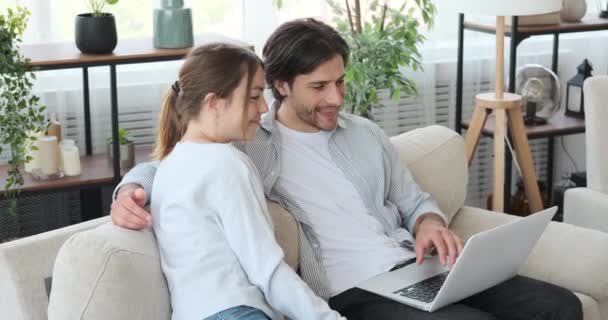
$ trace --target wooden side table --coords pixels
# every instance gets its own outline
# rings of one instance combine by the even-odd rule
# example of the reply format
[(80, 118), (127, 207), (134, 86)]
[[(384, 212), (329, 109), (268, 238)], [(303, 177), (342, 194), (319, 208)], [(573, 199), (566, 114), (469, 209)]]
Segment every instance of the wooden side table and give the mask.
[[(575, 134), (584, 133), (585, 131), (585, 123), (583, 119), (574, 118), (565, 116), (563, 112), (559, 112), (547, 120), (547, 124), (535, 126), (526, 126), (526, 133), (529, 140), (547, 138), (552, 140), (556, 137)], [(489, 137), (493, 137), (495, 129), (494, 122), (494, 117), (490, 116), (485, 124), (482, 134)], [(549, 143), (547, 171), (549, 172), (553, 170), (553, 158), (554, 156), (553, 143)], [(547, 193), (549, 196), (548, 202), (552, 202), (551, 198), (552, 192), (552, 181), (549, 180), (549, 174), (546, 183)], [(462, 128), (468, 129), (471, 121), (462, 121)], [(505, 207), (511, 202), (505, 202)]]

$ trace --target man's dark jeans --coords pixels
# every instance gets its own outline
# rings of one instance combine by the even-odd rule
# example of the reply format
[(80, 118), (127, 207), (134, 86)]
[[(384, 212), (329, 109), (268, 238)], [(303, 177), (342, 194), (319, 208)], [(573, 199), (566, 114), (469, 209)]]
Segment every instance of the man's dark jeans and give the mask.
[(419, 310), (374, 294), (355, 288), (350, 289), (330, 299), (329, 303), (332, 308), (351, 320), (448, 320), (486, 320), (490, 319), (511, 320), (583, 320), (581, 301), (570, 291), (551, 284), (520, 276), (512, 279), (461, 301), (455, 304), (447, 306), (432, 313)]

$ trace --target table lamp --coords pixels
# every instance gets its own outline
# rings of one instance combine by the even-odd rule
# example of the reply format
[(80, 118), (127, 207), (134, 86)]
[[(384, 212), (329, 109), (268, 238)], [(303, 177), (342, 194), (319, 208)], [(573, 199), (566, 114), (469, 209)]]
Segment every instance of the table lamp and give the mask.
[(536, 212), (542, 210), (543, 206), (524, 124), (521, 110), (522, 98), (516, 94), (504, 92), (504, 50), (505, 16), (518, 16), (542, 14), (559, 11), (561, 7), (561, 0), (458, 0), (452, 4), (458, 12), (469, 14), (496, 16), (496, 54), (495, 91), (491, 93), (482, 93), (477, 95), (475, 99), (475, 107), (472, 119), (466, 135), (466, 149), (468, 160), (470, 165), (474, 155), (489, 112), (494, 112), (495, 116), (494, 145), (494, 161), (492, 209), (498, 211), (504, 211), (504, 174), (505, 138), (507, 126), (507, 118), (516, 153), (517, 160), (521, 169), (525, 188), (531, 211)]

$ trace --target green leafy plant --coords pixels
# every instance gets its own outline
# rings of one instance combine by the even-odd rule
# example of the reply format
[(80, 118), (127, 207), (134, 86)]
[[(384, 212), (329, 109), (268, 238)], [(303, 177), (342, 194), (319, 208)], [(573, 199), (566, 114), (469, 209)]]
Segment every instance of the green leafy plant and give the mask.
[(16, 214), (16, 198), (19, 192), (19, 187), (23, 185), (24, 181), (19, 167), (32, 159), (25, 155), (28, 148), (35, 149), (33, 143), (37, 137), (31, 132), (40, 132), (44, 129), (45, 121), (44, 113), (45, 107), (38, 105), (39, 98), (31, 93), (35, 78), (34, 69), (29, 66), (29, 59), (23, 58), (18, 49), (18, 45), (25, 30), (30, 13), (24, 7), (18, 7), (14, 10), (8, 7), (6, 14), (0, 14), (0, 154), (3, 150), (2, 146), (7, 146), (10, 150), (10, 159), (8, 163), (8, 172), (4, 187), (5, 196), (9, 202), (8, 212), (12, 214)]
[[(134, 140), (128, 131), (129, 130), (127, 130), (123, 128), (119, 128), (118, 131), (119, 143), (122, 145), (128, 144), (133, 142)], [(107, 141), (108, 144), (112, 144), (113, 143), (113, 139), (112, 138), (108, 138)]]
[(107, 10), (108, 6), (114, 5), (119, 2), (117, 1), (119, 0), (88, 0), (89, 6), (91, 10), (91, 15), (94, 17), (101, 17), (106, 15), (108, 13), (104, 12)]
[(432, 27), (436, 9), (431, 0), (408, 0), (402, 1), (399, 7), (390, 6), (386, 0), (381, 4), (379, 0), (369, 1), (367, 10), (362, 10), (360, 0), (345, 0), (340, 3), (336, 0), (327, 0), (335, 15), (335, 22), (338, 30), (348, 43), (351, 49), (345, 77), (347, 84), (347, 90), (344, 107), (353, 113), (357, 113), (367, 117), (371, 117), (371, 108), (379, 103), (378, 90), (389, 89), (391, 99), (398, 100), (403, 95), (417, 95), (415, 83), (403, 75), (399, 68), (422, 69), (421, 56), (418, 49), (425, 39), (419, 31), (421, 23), (428, 28)]

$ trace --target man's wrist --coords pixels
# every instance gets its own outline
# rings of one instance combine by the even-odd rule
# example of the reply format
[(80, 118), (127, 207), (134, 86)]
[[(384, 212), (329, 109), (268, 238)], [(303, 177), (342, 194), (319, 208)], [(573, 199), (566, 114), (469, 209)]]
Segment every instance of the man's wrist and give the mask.
[(431, 224), (440, 227), (446, 227), (445, 223), (442, 217), (438, 214), (432, 212), (428, 212), (423, 214), (417, 218), (414, 229), (414, 233), (417, 234), (421, 225), (426, 224), (424, 225)]
[(122, 195), (126, 195), (130, 194), (137, 189), (142, 187), (141, 185), (133, 183), (129, 183), (122, 186), (117, 190), (116, 194), (116, 198), (117, 198)]

